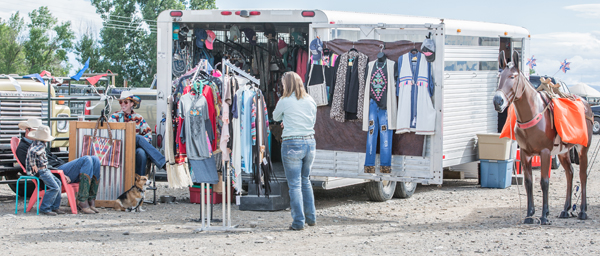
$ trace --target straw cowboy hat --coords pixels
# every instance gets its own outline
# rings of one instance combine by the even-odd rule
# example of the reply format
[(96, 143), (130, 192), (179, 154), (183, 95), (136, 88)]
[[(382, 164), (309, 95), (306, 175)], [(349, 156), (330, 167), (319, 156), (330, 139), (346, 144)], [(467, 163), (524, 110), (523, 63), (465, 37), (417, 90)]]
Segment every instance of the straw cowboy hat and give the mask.
[(134, 102), (134, 108), (137, 108), (139, 105), (141, 101), (141, 98), (132, 94), (130, 91), (122, 91), (120, 96), (119, 101), (124, 100), (129, 100), (133, 102)]
[(40, 125), (37, 129), (37, 130), (32, 131), (29, 133), (29, 137), (36, 140), (47, 142), (51, 141), (55, 139), (55, 137), (51, 136), (51, 132), (49, 127), (44, 125)]
[(19, 129), (24, 130), (29, 129), (27, 128), (36, 129), (43, 124), (39, 118), (31, 118), (26, 121), (23, 121), (18, 124)]

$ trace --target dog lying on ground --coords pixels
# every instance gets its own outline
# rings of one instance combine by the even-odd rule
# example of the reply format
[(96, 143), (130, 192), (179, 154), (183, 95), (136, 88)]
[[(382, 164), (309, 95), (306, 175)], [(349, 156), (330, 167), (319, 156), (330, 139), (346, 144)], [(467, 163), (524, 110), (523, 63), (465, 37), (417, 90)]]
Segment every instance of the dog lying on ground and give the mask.
[(114, 209), (117, 210), (132, 212), (131, 211), (139, 212), (142, 211), (142, 206), (145, 198), (145, 194), (146, 186), (150, 184), (150, 180), (149, 180), (147, 175), (143, 176), (136, 174), (135, 179), (134, 185), (128, 190), (121, 195), (115, 200), (115, 204)]

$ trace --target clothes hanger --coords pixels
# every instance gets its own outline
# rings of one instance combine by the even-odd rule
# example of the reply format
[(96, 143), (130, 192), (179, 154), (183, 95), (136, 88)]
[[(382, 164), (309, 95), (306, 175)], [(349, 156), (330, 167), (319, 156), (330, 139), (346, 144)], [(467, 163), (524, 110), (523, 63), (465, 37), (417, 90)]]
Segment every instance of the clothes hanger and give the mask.
[(380, 62), (384, 62), (386, 58), (385, 54), (383, 52), (383, 48), (384, 50), (385, 46), (384, 44), (380, 44), (379, 47), (380, 47), (380, 51), (377, 55), (378, 61)]
[(416, 44), (414, 41), (413, 44), (413, 48), (410, 52), (413, 54), (416, 54), (420, 51), (416, 48)]
[(358, 52), (355, 48), (355, 43), (353, 42), (352, 48), (347, 52), (353, 51)]

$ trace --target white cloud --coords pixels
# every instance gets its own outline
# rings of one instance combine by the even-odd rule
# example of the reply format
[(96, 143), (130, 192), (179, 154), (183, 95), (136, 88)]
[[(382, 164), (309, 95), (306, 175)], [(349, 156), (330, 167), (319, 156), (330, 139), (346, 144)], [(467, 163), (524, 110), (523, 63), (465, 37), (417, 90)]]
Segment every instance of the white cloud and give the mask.
[[(600, 32), (597, 31), (588, 33), (560, 32), (536, 35), (532, 35), (530, 54), (535, 55), (537, 60), (536, 73), (543, 75), (554, 75), (565, 82), (570, 85), (580, 82), (596, 85), (600, 85)], [(570, 69), (567, 73), (557, 72), (561, 64), (559, 64), (566, 59), (570, 63)]]
[(579, 4), (581, 5), (577, 5), (565, 6), (564, 9), (570, 10), (581, 13), (578, 16), (589, 18), (600, 18), (600, 4)]

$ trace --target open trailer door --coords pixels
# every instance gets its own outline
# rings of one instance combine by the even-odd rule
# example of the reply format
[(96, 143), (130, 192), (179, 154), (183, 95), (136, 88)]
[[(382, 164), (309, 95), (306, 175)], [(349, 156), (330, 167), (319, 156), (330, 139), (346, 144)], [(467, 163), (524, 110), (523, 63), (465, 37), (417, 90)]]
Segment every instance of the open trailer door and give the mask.
[[(317, 152), (311, 174), (314, 178), (325, 177), (337, 177), (379, 181), (380, 187), (395, 181), (399, 182), (399, 186), (404, 183), (442, 184), (442, 116), (443, 86), (444, 34), (444, 24), (425, 24), (395, 25), (378, 23), (380, 24), (310, 24), (309, 43), (318, 36), (328, 46), (326, 42), (336, 39), (344, 39), (354, 42), (364, 39), (379, 40), (385, 43), (406, 40), (411, 41), (406, 43), (416, 42), (418, 46), (427, 36), (431, 36), (436, 45), (436, 56), (435, 61), (431, 63), (432, 71), (432, 78), (429, 85), (434, 87), (434, 92), (432, 100), (436, 113), (435, 128), (435, 135), (424, 136), (422, 154), (416, 155), (392, 155), (392, 174), (374, 174), (364, 173), (365, 152), (366, 148), (354, 147), (354, 150), (331, 150), (319, 148), (319, 143), (317, 139)], [(357, 143), (356, 140), (362, 140), (366, 141), (367, 134), (360, 129), (360, 135), (354, 140), (349, 137), (345, 143)], [(319, 122), (331, 122), (325, 117), (318, 117), (316, 126), (319, 126)], [(338, 128), (346, 124), (344, 128), (352, 128), (352, 122), (339, 123)], [(317, 128), (315, 137), (328, 135), (320, 134)], [(378, 50), (378, 43), (373, 41), (374, 47)], [(379, 164), (379, 157), (376, 158), (376, 169)], [(319, 111), (326, 110), (327, 107), (319, 107)], [(393, 147), (403, 147), (394, 143)], [(397, 58), (392, 60), (397, 62)]]

